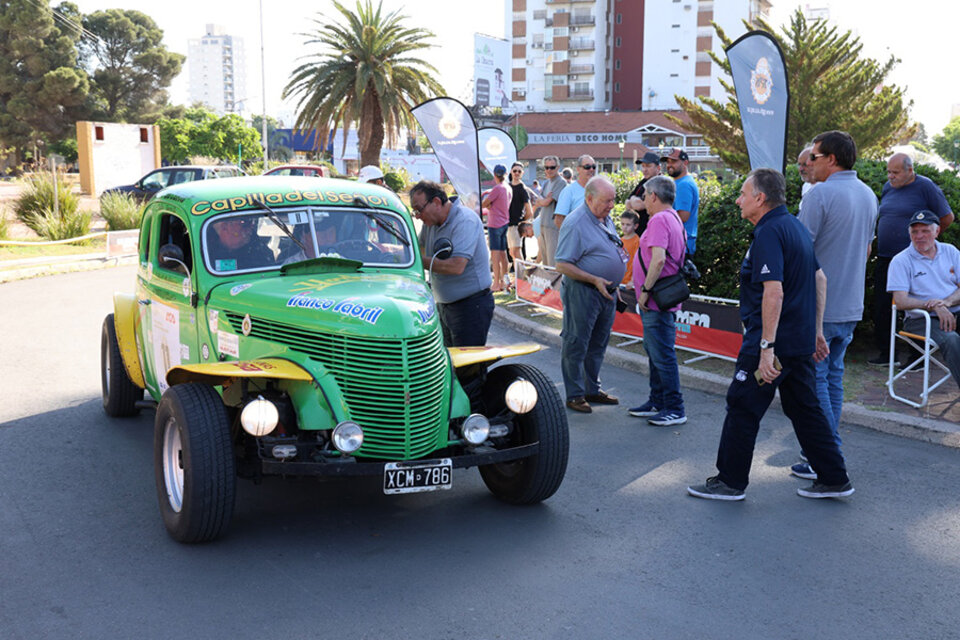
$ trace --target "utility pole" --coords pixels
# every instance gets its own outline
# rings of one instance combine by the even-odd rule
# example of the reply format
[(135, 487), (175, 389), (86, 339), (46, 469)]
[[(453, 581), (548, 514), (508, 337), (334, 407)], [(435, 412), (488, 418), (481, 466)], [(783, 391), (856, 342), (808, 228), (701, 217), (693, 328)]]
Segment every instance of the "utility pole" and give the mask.
[(263, 172), (268, 170), (269, 153), (268, 146), (267, 121), (265, 74), (264, 35), (263, 22), (263, 5), (262, 0), (259, 1), (260, 21), (261, 53), (261, 72), (262, 94), (262, 142), (264, 154), (263, 159)]

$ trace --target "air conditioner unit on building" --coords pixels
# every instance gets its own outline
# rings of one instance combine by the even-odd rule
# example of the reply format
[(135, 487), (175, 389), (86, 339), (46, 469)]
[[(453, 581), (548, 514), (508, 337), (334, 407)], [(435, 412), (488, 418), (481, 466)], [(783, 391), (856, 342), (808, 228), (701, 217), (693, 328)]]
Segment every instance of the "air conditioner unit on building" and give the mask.
[(579, 29), (580, 28), (576, 26), (572, 26), (571, 28), (570, 26), (570, 32), (577, 32)]
[(533, 60), (531, 59), (526, 59), (526, 66), (527, 64), (529, 66), (533, 64)]
[(570, 75), (569, 78), (571, 80), (578, 80), (578, 75)]
[(576, 50), (572, 51), (570, 53), (571, 56), (575, 57), (579, 55), (579, 52)]
[(532, 105), (527, 105), (526, 108), (528, 111), (532, 111), (534, 110), (534, 106)]

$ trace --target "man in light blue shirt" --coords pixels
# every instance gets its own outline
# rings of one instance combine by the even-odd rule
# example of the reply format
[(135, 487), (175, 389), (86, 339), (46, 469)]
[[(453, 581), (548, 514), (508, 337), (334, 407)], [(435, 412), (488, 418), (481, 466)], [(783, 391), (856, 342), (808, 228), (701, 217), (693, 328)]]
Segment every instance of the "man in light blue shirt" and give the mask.
[(688, 172), (689, 158), (687, 152), (674, 147), (668, 154), (661, 156), (661, 161), (667, 162), (667, 174), (674, 179), (676, 184), (676, 195), (673, 207), (677, 212), (683, 222), (687, 237), (687, 255), (691, 257), (695, 254), (698, 222), (699, 190), (695, 180)]
[(573, 181), (560, 193), (554, 213), (554, 224), (560, 229), (564, 219), (583, 204), (585, 197), (585, 187), (588, 181), (595, 176), (597, 165), (595, 160), (589, 155), (581, 155), (578, 160), (577, 170), (578, 174), (577, 180)]

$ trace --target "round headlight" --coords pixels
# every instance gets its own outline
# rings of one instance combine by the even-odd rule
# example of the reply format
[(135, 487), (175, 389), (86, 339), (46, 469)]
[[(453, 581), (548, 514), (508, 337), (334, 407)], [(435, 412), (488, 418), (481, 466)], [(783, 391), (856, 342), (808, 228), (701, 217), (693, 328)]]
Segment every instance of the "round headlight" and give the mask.
[(475, 445), (479, 445), (487, 440), (490, 429), (489, 422), (485, 416), (478, 414), (472, 414), (463, 421), (461, 429), (463, 437), (468, 443)]
[(267, 400), (261, 396), (256, 399), (248, 403), (243, 409), (241, 415), (241, 423), (244, 430), (251, 435), (257, 437), (264, 436), (272, 432), (277, 426), (279, 419), (277, 407), (271, 401)]
[(363, 442), (363, 432), (361, 427), (356, 422), (346, 421), (338, 424), (334, 429), (332, 435), (332, 440), (335, 448), (343, 453), (352, 453), (358, 450), (361, 446)]
[(507, 388), (505, 394), (505, 401), (510, 410), (517, 414), (525, 414), (531, 411), (536, 405), (538, 398), (538, 394), (534, 385), (530, 381), (520, 378), (516, 378)]

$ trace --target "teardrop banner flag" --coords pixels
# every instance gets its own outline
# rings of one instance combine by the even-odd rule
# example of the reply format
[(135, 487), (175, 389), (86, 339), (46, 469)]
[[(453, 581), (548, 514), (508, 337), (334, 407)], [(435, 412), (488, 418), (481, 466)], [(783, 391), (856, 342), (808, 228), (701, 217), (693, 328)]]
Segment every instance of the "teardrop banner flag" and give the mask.
[(480, 214), (480, 178), (478, 156), (478, 141), (477, 128), (472, 116), (463, 104), (457, 100), (449, 97), (438, 97), (424, 102), (410, 109), (430, 143), (439, 162), (460, 198), (461, 203)]
[(512, 164), (517, 161), (517, 150), (514, 141), (506, 131), (495, 127), (481, 127), (478, 132), (479, 146), (479, 158), (487, 170), (491, 173), (497, 164), (501, 164), (509, 169)]
[(772, 168), (784, 173), (789, 100), (789, 91), (784, 58), (779, 45), (771, 34), (759, 30), (748, 32), (725, 49), (731, 70), (751, 169)]

